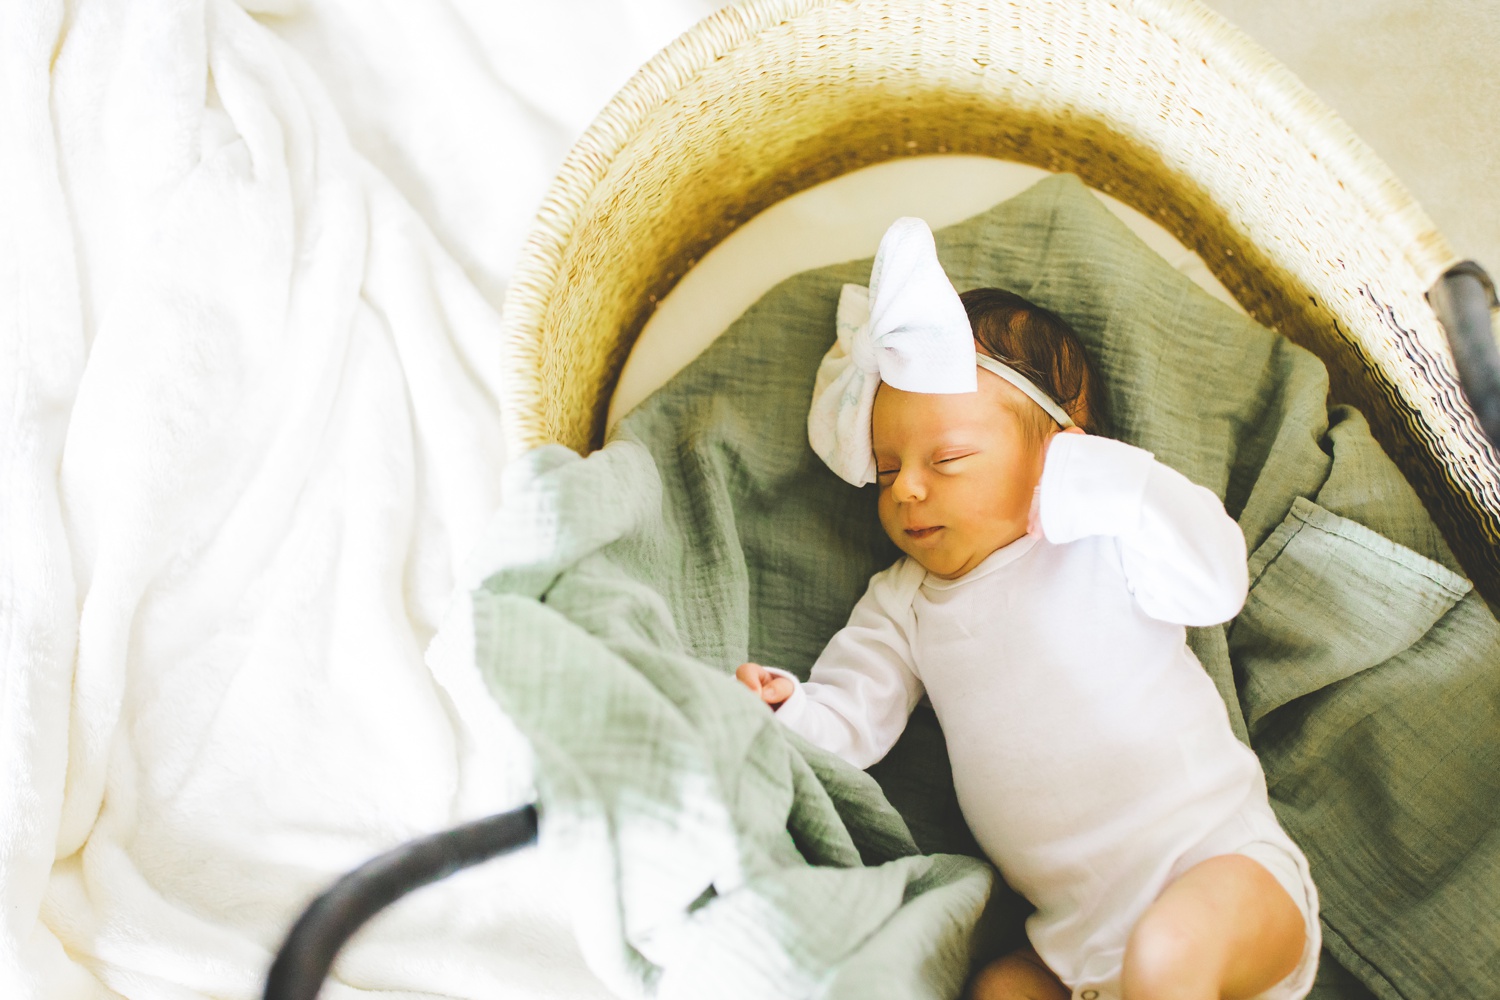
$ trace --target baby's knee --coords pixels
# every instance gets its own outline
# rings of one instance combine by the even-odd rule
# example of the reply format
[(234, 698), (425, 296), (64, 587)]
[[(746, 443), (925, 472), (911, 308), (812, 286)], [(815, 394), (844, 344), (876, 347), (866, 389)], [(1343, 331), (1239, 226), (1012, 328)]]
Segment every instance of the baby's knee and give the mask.
[(1123, 962), (1121, 987), (1125, 1000), (1218, 1000), (1218, 987), (1223, 961), (1212, 938), (1178, 912), (1157, 912), (1147, 911), (1129, 936)]
[(1017, 952), (1003, 957), (989, 964), (975, 976), (970, 985), (966, 1000), (1067, 1000), (1070, 991), (1038, 960), (1033, 960)]

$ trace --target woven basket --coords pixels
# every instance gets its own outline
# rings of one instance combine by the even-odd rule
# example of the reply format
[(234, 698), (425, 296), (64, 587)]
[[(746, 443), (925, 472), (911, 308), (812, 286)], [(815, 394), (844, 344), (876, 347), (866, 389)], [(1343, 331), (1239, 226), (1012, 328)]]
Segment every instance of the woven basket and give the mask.
[(651, 60), (608, 105), (567, 157), (526, 244), (504, 303), (502, 404), (511, 455), (551, 441), (585, 452), (601, 445), (608, 399), (627, 354), (654, 307), (697, 260), (743, 222), (783, 197), (865, 165), (913, 154), (981, 154), (1073, 173), (1154, 219), (1194, 250), (1254, 318), (1316, 352), (1329, 366), (1335, 396), (1360, 407), (1484, 593), (1500, 596), (1500, 462), (1460, 393), (1445, 335), (1424, 294), (1458, 258), (1386, 166), (1282, 66), (1213, 13), (1189, 0), (755, 0), (711, 15)]

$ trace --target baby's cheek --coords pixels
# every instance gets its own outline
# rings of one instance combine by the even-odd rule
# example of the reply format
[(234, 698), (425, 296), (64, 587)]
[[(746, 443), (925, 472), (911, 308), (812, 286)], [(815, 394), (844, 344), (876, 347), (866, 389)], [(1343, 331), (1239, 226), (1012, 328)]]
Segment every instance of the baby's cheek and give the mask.
[(975, 495), (969, 499), (969, 508), (983, 511), (990, 515), (1010, 519), (1029, 508), (1031, 486), (1025, 481), (1027, 477), (1018, 470), (1008, 470), (990, 476), (980, 483)]

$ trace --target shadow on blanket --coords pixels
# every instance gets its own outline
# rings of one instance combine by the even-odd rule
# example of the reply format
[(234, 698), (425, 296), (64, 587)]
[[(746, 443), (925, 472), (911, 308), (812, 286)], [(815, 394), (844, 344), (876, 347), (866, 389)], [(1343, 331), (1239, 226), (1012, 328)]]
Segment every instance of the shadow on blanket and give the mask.
[[(505, 472), (507, 562), (474, 596), (477, 659), (493, 694), (535, 746), (543, 848), (567, 852), (576, 932), (593, 968), (614, 988), (676, 996), (957, 996), (970, 965), (1015, 942), (1026, 909), (982, 863), (957, 811), (937, 722), (921, 709), (894, 752), (866, 776), (788, 736), (729, 673), (746, 658), (805, 672), (875, 573), (898, 556), (876, 521), (874, 492), (838, 481), (808, 449), (804, 424), (817, 362), (832, 340), (839, 285), (868, 279), (869, 260), (804, 273), (774, 288), (689, 367), (622, 421), (606, 447), (585, 459), (557, 445), (519, 456)], [(1261, 755), (1276, 812), (1307, 853), (1322, 899), (1326, 951), (1315, 997), (1487, 997), (1500, 971), (1500, 834), (1500, 631), (1418, 501), (1353, 409), (1327, 406), (1327, 372), (1314, 356), (1211, 299), (1144, 246), (1072, 177), (1058, 176), (936, 236), (941, 258), (956, 287), (1006, 286), (1063, 315), (1080, 331), (1105, 376), (1113, 435), (1141, 446), (1222, 497), (1249, 541), (1252, 587), (1244, 612), (1227, 627), (1190, 630), (1190, 642), (1224, 697), (1237, 732)]]

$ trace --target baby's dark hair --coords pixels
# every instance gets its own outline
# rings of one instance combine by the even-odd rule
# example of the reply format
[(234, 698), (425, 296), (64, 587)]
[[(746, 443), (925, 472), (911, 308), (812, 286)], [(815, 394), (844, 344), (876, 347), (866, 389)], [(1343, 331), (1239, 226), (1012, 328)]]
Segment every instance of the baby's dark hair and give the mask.
[[(1017, 370), (1060, 404), (1076, 423), (1090, 433), (1097, 433), (1104, 418), (1100, 376), (1075, 331), (1062, 317), (1012, 292), (998, 288), (976, 288), (960, 294), (980, 351)], [(1039, 439), (1055, 426), (1039, 407), (1027, 406), (1023, 412), (1023, 424)]]

